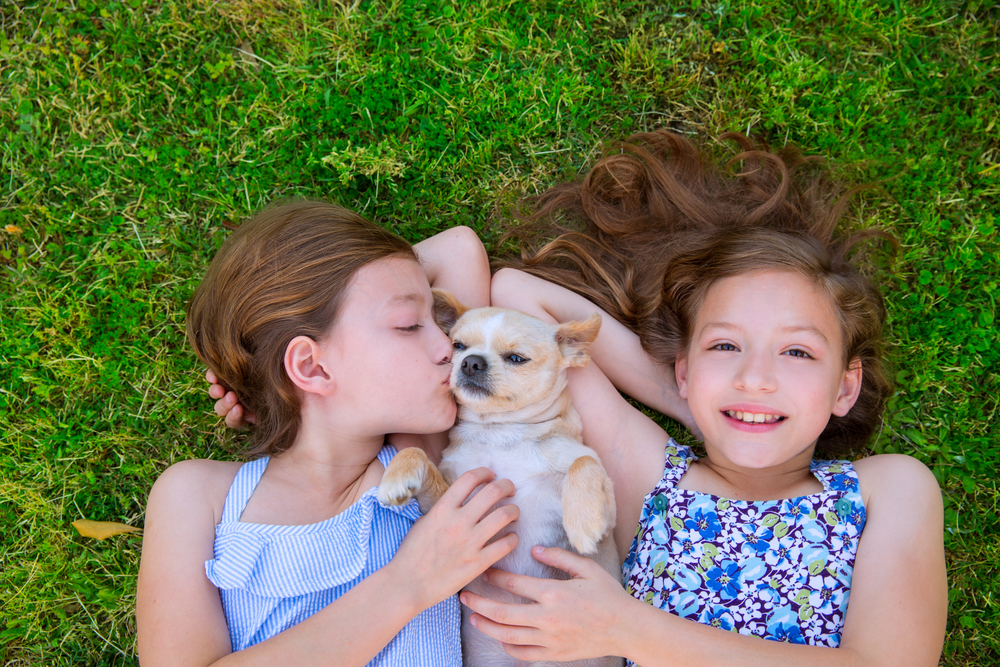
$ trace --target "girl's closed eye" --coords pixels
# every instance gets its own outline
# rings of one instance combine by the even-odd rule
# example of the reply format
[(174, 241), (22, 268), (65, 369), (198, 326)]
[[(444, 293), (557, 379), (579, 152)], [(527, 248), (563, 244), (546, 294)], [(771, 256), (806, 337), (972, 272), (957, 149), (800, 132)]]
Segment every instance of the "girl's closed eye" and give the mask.
[(409, 333), (414, 333), (418, 331), (423, 328), (423, 324), (416, 323), (410, 326), (402, 327), (397, 327), (398, 330), (403, 331)]

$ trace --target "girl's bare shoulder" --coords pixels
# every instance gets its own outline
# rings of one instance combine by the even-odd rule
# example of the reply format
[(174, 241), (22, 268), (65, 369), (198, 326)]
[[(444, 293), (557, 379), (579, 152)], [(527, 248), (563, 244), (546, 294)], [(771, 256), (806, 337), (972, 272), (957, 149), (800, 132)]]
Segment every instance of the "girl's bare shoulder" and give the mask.
[(853, 464), (858, 475), (860, 489), (866, 504), (882, 500), (893, 501), (908, 499), (914, 500), (936, 498), (940, 501), (940, 487), (934, 475), (926, 465), (911, 456), (899, 454), (880, 454), (857, 460)]
[(180, 461), (166, 469), (155, 482), (150, 492), (147, 513), (152, 509), (165, 509), (191, 511), (202, 513), (211, 512), (217, 524), (220, 520), (226, 496), (242, 463), (202, 459)]

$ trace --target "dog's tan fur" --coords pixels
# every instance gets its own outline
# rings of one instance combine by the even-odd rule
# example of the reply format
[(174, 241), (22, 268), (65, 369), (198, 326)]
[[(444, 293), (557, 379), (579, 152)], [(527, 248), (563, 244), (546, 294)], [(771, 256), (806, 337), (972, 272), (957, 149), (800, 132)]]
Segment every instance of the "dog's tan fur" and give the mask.
[(407, 448), (399, 452), (391, 462), (394, 478), (411, 482), (409, 486), (388, 486), (383, 482), (381, 489), (385, 487), (386, 493), (383, 502), (390, 505), (400, 505), (415, 497), (424, 514), (432, 507), (447, 489), (449, 485), (439, 471), (428, 458), (423, 450), (416, 448)]
[(615, 524), (613, 491), (610, 480), (598, 461), (588, 456), (577, 458), (570, 466), (564, 484), (562, 497), (563, 507), (576, 507), (577, 511), (564, 514), (563, 523), (570, 541), (581, 553), (597, 553), (597, 543), (592, 540), (592, 536), (601, 534)]
[[(450, 433), (450, 446), (444, 451), (439, 472), (421, 450), (409, 449), (398, 454), (385, 471), (379, 490), (379, 499), (386, 504), (401, 504), (414, 497), (426, 513), (456, 478), (466, 471), (483, 465), (514, 482), (517, 492), (512, 500), (522, 512), (513, 528), (519, 535), (519, 547), (496, 564), (500, 569), (533, 576), (566, 579), (566, 573), (538, 563), (529, 553), (533, 545), (558, 546), (591, 557), (615, 577), (620, 578), (619, 563), (611, 532), (616, 520), (613, 487), (596, 453), (582, 444), (582, 422), (571, 404), (566, 384), (566, 369), (589, 363), (587, 348), (599, 331), (601, 317), (554, 326), (519, 312), (494, 308), (467, 310), (449, 294), (435, 291), (437, 321), (455, 342), (451, 383), (459, 406), (459, 421)], [(463, 648), (466, 666), (489, 667), (521, 664), (503, 651), (502, 646), (468, 624), (469, 611), (463, 608)], [(508, 592), (488, 586), (480, 578), (470, 583), (466, 589), (503, 602), (528, 602)], [(620, 667), (622, 659), (609, 657), (561, 664), (589, 667)]]

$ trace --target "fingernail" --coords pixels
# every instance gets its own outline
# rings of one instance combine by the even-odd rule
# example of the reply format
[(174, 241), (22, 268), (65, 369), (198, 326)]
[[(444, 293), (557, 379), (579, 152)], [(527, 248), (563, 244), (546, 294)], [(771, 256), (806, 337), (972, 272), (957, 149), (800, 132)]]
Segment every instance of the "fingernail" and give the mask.
[(463, 605), (468, 606), (467, 603), (467, 596), (465, 595), (460, 595), (460, 603)]
[(488, 583), (489, 579), (488, 580), (488, 575), (485, 571), (482, 575), (483, 581)]
[(477, 619), (474, 615), (470, 617), (470, 621), (471, 623), (474, 627), (478, 627), (478, 621)]
[(540, 546), (537, 546), (533, 547), (532, 551), (534, 555), (542, 555), (544, 551), (544, 547)]

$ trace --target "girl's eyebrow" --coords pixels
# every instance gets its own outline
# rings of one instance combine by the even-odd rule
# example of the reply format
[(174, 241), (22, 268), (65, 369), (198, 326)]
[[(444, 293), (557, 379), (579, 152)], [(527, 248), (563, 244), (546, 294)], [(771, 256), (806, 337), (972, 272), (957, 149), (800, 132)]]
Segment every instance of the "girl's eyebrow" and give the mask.
[(421, 303), (424, 301), (422, 295), (415, 293), (407, 293), (409, 294), (397, 295), (391, 298), (386, 304), (388, 307), (392, 307), (412, 302)]
[[(810, 325), (791, 325), (793, 326), (782, 327), (777, 330), (782, 333), (805, 333), (813, 335), (820, 339), (825, 345), (830, 346), (829, 338), (817, 327)], [(721, 322), (710, 322), (703, 326), (699, 333), (703, 334), (707, 331), (715, 328), (740, 332), (744, 330), (741, 327), (733, 323)]]
[(699, 333), (702, 334), (711, 329), (722, 329), (736, 331), (742, 331), (742, 328), (734, 324), (725, 322), (709, 322), (702, 327)]
[(784, 333), (805, 333), (814, 335), (821, 340), (824, 344), (829, 345), (829, 340), (825, 334), (817, 327), (810, 325), (797, 325), (795, 326), (783, 327), (778, 330)]

